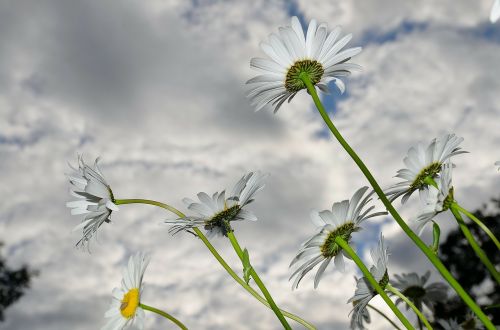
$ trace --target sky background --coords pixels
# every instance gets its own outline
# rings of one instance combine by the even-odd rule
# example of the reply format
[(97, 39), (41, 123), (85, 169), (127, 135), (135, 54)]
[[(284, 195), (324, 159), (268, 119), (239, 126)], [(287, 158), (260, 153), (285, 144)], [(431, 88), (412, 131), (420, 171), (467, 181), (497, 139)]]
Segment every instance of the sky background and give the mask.
[[(172, 313), (192, 329), (280, 329), (274, 314), (250, 297), (223, 270), (201, 242), (186, 234), (171, 237), (162, 221), (171, 215), (146, 205), (123, 206), (99, 232), (99, 242), (91, 244), (91, 254), (74, 248), (80, 234), (70, 232), (81, 218), (71, 216), (64, 203), (70, 199), (65, 173), (81, 152), (89, 163), (101, 155), (102, 169), (117, 198), (151, 198), (185, 209), (180, 200), (203, 190), (210, 193), (231, 187), (246, 172), (258, 169), (271, 174), (264, 189), (251, 206), (260, 221), (235, 225), (236, 234), (280, 307), (300, 315), (322, 329), (347, 329), (350, 306), (345, 302), (355, 291), (356, 268), (350, 263), (345, 275), (329, 267), (317, 291), (313, 289), (312, 276), (306, 276), (298, 290), (291, 292), (287, 267), (302, 242), (315, 232), (308, 212), (330, 208), (333, 202), (348, 198), (367, 182), (335, 140), (331, 139), (307, 94), (303, 92), (274, 115), (268, 109), (255, 113), (245, 97), (245, 82), (255, 74), (249, 67), (250, 57), (263, 56), (258, 44), (297, 14), (304, 23), (313, 18), (354, 34), (351, 46), (363, 46), (363, 52), (353, 60), (365, 69), (346, 79), (347, 91), (342, 97), (335, 91), (324, 100), (336, 124), (384, 187), (397, 182), (393, 177), (409, 147), (450, 131), (462, 136), (467, 154), (455, 158), (455, 196), (466, 208), (473, 209), (500, 193), (500, 176), (492, 163), (500, 159), (499, 146), (500, 82), (500, 25), (488, 22), (491, 1), (309, 0), (283, 1), (211, 1), (47, 0), (19, 1), (1, 0), (0, 9), (0, 240), (6, 243), (3, 251), (12, 267), (28, 264), (41, 272), (26, 295), (8, 310), (0, 329), (65, 329), (84, 330), (101, 328), (113, 288), (119, 285), (121, 270), (130, 255), (139, 250), (149, 251), (153, 257), (145, 277), (144, 302)], [(360, 254), (371, 264), (368, 252), (383, 231), (391, 253), (389, 274), (405, 271), (425, 272), (431, 267), (391, 218), (381, 218), (368, 221), (363, 231), (353, 236)], [(225, 238), (213, 242), (237, 272), (242, 268)], [(146, 329), (174, 329), (167, 321), (149, 313)], [(400, 210), (408, 220), (417, 214), (418, 198), (413, 198)], [(456, 226), (447, 215), (438, 216), (444, 234)], [(385, 321), (374, 315), (371, 329), (389, 329)], [(373, 304), (388, 310), (378, 297)]]

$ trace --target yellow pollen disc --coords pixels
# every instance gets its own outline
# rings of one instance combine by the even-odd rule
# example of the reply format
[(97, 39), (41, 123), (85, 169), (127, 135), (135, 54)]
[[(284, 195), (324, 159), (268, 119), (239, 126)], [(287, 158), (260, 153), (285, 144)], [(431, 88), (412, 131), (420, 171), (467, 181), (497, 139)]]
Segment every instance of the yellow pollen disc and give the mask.
[(139, 305), (139, 290), (138, 288), (134, 288), (125, 294), (121, 302), (120, 311), (122, 315), (126, 318), (130, 318), (134, 316), (136, 310)]

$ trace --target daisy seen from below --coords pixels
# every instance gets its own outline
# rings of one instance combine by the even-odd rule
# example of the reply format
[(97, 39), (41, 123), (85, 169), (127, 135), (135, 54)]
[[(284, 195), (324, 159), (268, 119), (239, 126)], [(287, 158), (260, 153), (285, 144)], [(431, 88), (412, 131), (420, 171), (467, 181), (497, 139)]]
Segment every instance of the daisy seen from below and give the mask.
[(150, 260), (149, 255), (139, 252), (129, 258), (128, 265), (122, 272), (123, 276), (121, 283), (121, 287), (113, 289), (113, 298), (109, 310), (105, 313), (105, 317), (109, 319), (106, 325), (101, 328), (101, 330), (121, 330), (130, 325), (135, 324), (139, 329), (143, 329), (145, 314), (144, 310), (140, 306), (140, 301), (143, 288), (143, 277)]
[[(422, 276), (420, 276), (416, 273), (403, 274), (399, 275), (394, 275), (395, 280), (391, 280), (391, 285), (412, 301), (415, 306), (421, 311), (424, 305), (433, 312), (435, 303), (446, 301), (448, 287), (444, 283), (436, 282), (427, 284), (431, 273), (428, 271)], [(397, 298), (396, 304), (402, 303), (404, 301), (400, 298)]]
[(264, 188), (264, 180), (269, 175), (256, 171), (244, 175), (236, 184), (232, 190), (227, 196), (225, 191), (215, 193), (210, 197), (207, 193), (203, 192), (198, 193), (199, 203), (187, 198), (183, 200), (190, 210), (198, 214), (194, 216), (188, 216), (173, 220), (167, 220), (166, 223), (172, 225), (170, 232), (175, 234), (181, 231), (186, 231), (190, 232), (190, 229), (197, 227), (203, 227), (207, 232), (207, 237), (220, 236), (227, 236), (228, 232), (232, 231), (230, 222), (246, 220), (256, 221), (257, 217), (250, 211), (243, 208), (253, 201), (256, 193)]
[(430, 223), (437, 214), (448, 210), (454, 201), (452, 181), (452, 164), (448, 162), (443, 164), (440, 176), (436, 182), (436, 186), (430, 185), (428, 189), (424, 190), (422, 195), (424, 206), (420, 214), (417, 219), (417, 232), (421, 234), (426, 225)]
[(97, 231), (104, 222), (110, 222), (110, 217), (113, 211), (117, 211), (118, 209), (110, 186), (105, 179), (98, 165), (99, 158), (96, 159), (93, 167), (86, 164), (82, 156), (78, 156), (78, 168), (71, 166), (73, 173), (68, 175), (69, 181), (72, 187), (70, 191), (71, 195), (77, 199), (66, 203), (66, 206), (71, 209), (71, 215), (86, 215), (81, 223), (73, 229), (74, 231), (83, 229), (83, 236), (76, 245), (79, 246), (85, 246), (96, 233)]
[[(361, 277), (360, 279), (357, 279), (356, 288), (354, 296), (349, 299), (347, 303), (353, 303), (354, 309), (353, 307), (351, 318), (351, 329), (364, 329), (364, 321), (369, 321), (369, 315), (366, 308), (371, 299), (375, 297), (378, 293), (376, 291), (365, 277)], [(383, 236), (381, 236), (377, 247), (371, 250), (371, 255), (374, 265), (370, 268), (370, 272), (379, 284), (381, 288), (385, 290), (386, 287), (389, 282), (389, 278), (387, 269), (389, 252), (385, 246)]]
[(305, 242), (292, 261), (290, 265), (292, 272), (290, 279), (295, 278), (292, 288), (297, 288), (303, 277), (317, 265), (321, 263), (314, 279), (314, 287), (317, 287), (325, 270), (333, 258), (335, 266), (343, 272), (345, 267), (344, 260), (344, 255), (347, 256), (343, 250), (336, 242), (337, 237), (342, 238), (345, 242), (349, 243), (351, 239), (351, 235), (361, 229), (360, 224), (366, 219), (381, 215), (388, 214), (385, 212), (379, 212), (369, 213), (374, 209), (374, 205), (364, 209), (372, 199), (373, 191), (362, 198), (369, 187), (362, 187), (356, 191), (351, 200), (345, 200), (341, 202), (334, 203), (331, 210), (317, 211), (311, 212), (311, 219), (313, 223), (317, 228), (318, 232)]
[(343, 49), (352, 38), (351, 34), (340, 38), (341, 28), (337, 26), (330, 33), (325, 23), (317, 24), (316, 20), (312, 19), (305, 34), (302, 26), (298, 18), (294, 16), (291, 20), (291, 26), (280, 27), (278, 34), (274, 33), (269, 36), (268, 41), (263, 42), (259, 45), (268, 58), (251, 58), (250, 67), (262, 73), (246, 82), (251, 86), (248, 95), (253, 106), (259, 110), (269, 103), (276, 113), (286, 100), (290, 101), (299, 91), (307, 87), (300, 77), (301, 74), (307, 74), (312, 84), (325, 93), (329, 93), (328, 84), (332, 81), (343, 94), (345, 86), (340, 78), (350, 75), (351, 71), (362, 69), (359, 65), (347, 62), (354, 56), (361, 52), (361, 47)]
[(407, 167), (399, 170), (395, 176), (404, 180), (386, 189), (385, 193), (391, 202), (403, 195), (401, 203), (405, 203), (412, 194), (417, 190), (422, 194), (429, 186), (429, 179), (433, 180), (437, 178), (441, 171), (443, 164), (452, 157), (467, 152), (460, 149), (460, 144), (464, 139), (453, 134), (449, 134), (433, 139), (426, 148), (421, 142), (415, 147), (411, 147), (403, 161)]

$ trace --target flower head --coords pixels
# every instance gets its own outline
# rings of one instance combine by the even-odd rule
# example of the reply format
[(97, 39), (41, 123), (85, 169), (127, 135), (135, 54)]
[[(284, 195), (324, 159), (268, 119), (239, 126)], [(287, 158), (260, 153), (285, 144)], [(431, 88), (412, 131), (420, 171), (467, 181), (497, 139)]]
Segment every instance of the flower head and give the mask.
[[(369, 313), (367, 318), (367, 312), (366, 308), (371, 299), (378, 294), (365, 276), (357, 280), (356, 288), (354, 296), (349, 299), (348, 302), (352, 302), (354, 306), (351, 318), (351, 329), (364, 329), (364, 321), (369, 321)], [(381, 236), (377, 248), (371, 250), (371, 255), (374, 265), (370, 268), (370, 272), (383, 290), (389, 282), (389, 278), (387, 268), (389, 254), (387, 249), (384, 244), (383, 236)]]
[(106, 325), (101, 328), (101, 330), (120, 330), (134, 323), (139, 329), (143, 329), (143, 325), (145, 316), (144, 310), (140, 306), (140, 301), (143, 288), (142, 280), (146, 269), (151, 258), (146, 254), (139, 252), (129, 258), (128, 267), (124, 268), (123, 273), (123, 277), (120, 288), (114, 288), (112, 293), (113, 297), (110, 307), (104, 316), (109, 319)]
[(454, 201), (454, 198), (452, 182), (452, 164), (448, 162), (442, 165), (441, 173), (439, 178), (436, 183), (437, 187), (430, 185), (428, 189), (424, 190), (422, 195), (424, 206), (421, 213), (417, 219), (418, 226), (416, 231), (421, 234), (426, 225), (432, 221), (432, 220), (437, 214), (448, 210)]
[(250, 67), (262, 73), (246, 82), (252, 86), (248, 95), (256, 109), (259, 110), (269, 103), (276, 113), (286, 100), (290, 101), (298, 92), (306, 87), (299, 75), (306, 74), (311, 82), (323, 92), (328, 93), (328, 83), (333, 81), (343, 94), (345, 88), (344, 83), (338, 78), (350, 75), (352, 70), (360, 69), (359, 65), (347, 63), (351, 58), (361, 52), (361, 47), (343, 49), (352, 38), (350, 34), (339, 39), (341, 28), (336, 26), (330, 33), (325, 23), (317, 24), (316, 20), (311, 20), (305, 35), (302, 26), (297, 17), (292, 17), (291, 26), (281, 27), (278, 34), (274, 33), (269, 36), (269, 41), (260, 43), (261, 48), (269, 58), (252, 58)]
[(99, 157), (96, 159), (93, 167), (86, 164), (80, 155), (78, 158), (78, 169), (70, 165), (75, 173), (69, 175), (69, 181), (72, 186), (71, 195), (77, 198), (77, 200), (66, 203), (66, 207), (71, 208), (71, 215), (78, 215), (84, 214), (86, 218), (73, 230), (79, 230), (83, 228), (83, 236), (77, 244), (77, 246), (83, 246), (90, 241), (90, 240), (104, 222), (110, 222), (110, 218), (112, 211), (117, 211), (118, 209), (114, 202), (114, 197), (111, 189), (104, 177), (98, 166)]
[(495, 0), (492, 7), (490, 15), (490, 20), (493, 24), (494, 23), (500, 18), (500, 0)]
[[(444, 302), (447, 298), (447, 286), (443, 283), (438, 282), (427, 284), (430, 275), (429, 271), (422, 276), (417, 275), (419, 274), (414, 273), (395, 275), (395, 280), (391, 281), (391, 285), (413, 302), (417, 309), (422, 310), (423, 304), (432, 311), (434, 310), (434, 305), (439, 302)], [(403, 302), (399, 297), (395, 303), (398, 304)]]
[(456, 319), (450, 319), (448, 320), (438, 320), (439, 325), (445, 330), (461, 330), (461, 326), (460, 325), (457, 321)]
[(166, 223), (173, 225), (170, 231), (175, 234), (181, 231), (190, 231), (191, 228), (198, 227), (204, 227), (207, 231), (207, 236), (210, 237), (217, 235), (222, 235), (227, 236), (228, 232), (232, 231), (230, 222), (245, 220), (256, 221), (257, 217), (251, 212), (243, 208), (248, 204), (252, 202), (255, 194), (265, 187), (264, 180), (268, 175), (258, 171), (246, 174), (239, 180), (227, 198), (225, 191), (214, 193), (211, 198), (208, 194), (201, 192), (197, 195), (200, 203), (187, 198), (183, 200), (190, 210), (195, 212), (199, 215), (181, 218), (174, 220), (167, 220)]
[(453, 134), (448, 134), (438, 138), (433, 139), (427, 147), (420, 143), (415, 147), (411, 147), (403, 161), (407, 167), (398, 171), (396, 176), (404, 180), (396, 184), (384, 191), (391, 201), (403, 195), (401, 203), (405, 203), (412, 193), (417, 190), (421, 193), (429, 187), (429, 179), (436, 179), (439, 175), (445, 161), (458, 154), (466, 153), (466, 151), (462, 151), (459, 145), (464, 139)]
[(462, 330), (480, 330), (484, 329), (484, 326), (476, 315), (471, 311), (469, 311), (466, 316), (465, 319), (460, 325)]
[(375, 207), (372, 206), (364, 210), (365, 206), (371, 201), (371, 196), (373, 192), (368, 194), (362, 199), (368, 187), (362, 187), (356, 191), (351, 200), (346, 200), (332, 204), (332, 210), (316, 211), (311, 212), (311, 219), (313, 223), (318, 229), (317, 233), (304, 243), (289, 266), (294, 269), (290, 278), (296, 277), (294, 282), (291, 288), (297, 288), (302, 278), (319, 263), (321, 263), (314, 280), (314, 286), (316, 289), (326, 268), (333, 258), (336, 267), (343, 271), (345, 267), (343, 258), (344, 252), (340, 246), (336, 242), (336, 238), (341, 238), (349, 244), (352, 234), (361, 229), (360, 225), (362, 221), (375, 216), (386, 214), (386, 212), (369, 213)]

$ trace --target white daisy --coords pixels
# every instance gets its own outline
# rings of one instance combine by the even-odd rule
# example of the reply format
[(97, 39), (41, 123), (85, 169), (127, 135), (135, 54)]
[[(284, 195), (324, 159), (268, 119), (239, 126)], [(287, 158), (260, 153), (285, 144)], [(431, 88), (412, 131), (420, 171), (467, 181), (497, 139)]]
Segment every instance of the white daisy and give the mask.
[[(433, 312), (435, 303), (445, 301), (447, 298), (447, 286), (443, 283), (438, 282), (427, 284), (430, 274), (429, 270), (422, 276), (417, 275), (419, 274), (414, 273), (395, 275), (395, 280), (391, 281), (391, 285), (413, 302), (417, 309), (421, 310), (424, 305)], [(398, 298), (396, 304), (402, 303), (404, 301)]]
[(456, 320), (457, 319), (450, 319), (448, 320), (438, 320), (439, 325), (445, 330), (458, 330), (462, 329), (460, 325)]
[(77, 198), (77, 200), (66, 203), (66, 207), (71, 208), (71, 215), (78, 215), (85, 214), (85, 218), (73, 231), (83, 229), (83, 236), (77, 244), (77, 246), (84, 246), (97, 231), (104, 222), (110, 222), (110, 218), (112, 211), (117, 211), (119, 207), (115, 206), (113, 193), (98, 166), (99, 157), (96, 159), (93, 168), (86, 164), (80, 155), (78, 158), (78, 168), (70, 167), (74, 170), (73, 174), (68, 175), (70, 184), (72, 185), (71, 195)]
[[(351, 322), (351, 329), (365, 329), (363, 322), (365, 321), (369, 321), (369, 314), (367, 319), (366, 308), (371, 299), (378, 294), (365, 276), (357, 280), (356, 288), (354, 296), (349, 299), (347, 303), (353, 303), (354, 307), (352, 311)], [(371, 255), (374, 265), (370, 268), (370, 272), (383, 290), (389, 282), (389, 278), (387, 269), (388, 261), (388, 251), (384, 244), (383, 236), (381, 236), (377, 248), (371, 250)]]
[(479, 319), (473, 312), (469, 311), (467, 314), (465, 319), (460, 325), (462, 330), (480, 330), (484, 329), (484, 326)]
[(361, 52), (361, 47), (343, 49), (352, 38), (351, 34), (339, 39), (341, 28), (337, 26), (329, 34), (326, 23), (317, 24), (316, 20), (311, 20), (305, 36), (302, 26), (297, 17), (292, 17), (291, 26), (281, 27), (278, 34), (270, 34), (268, 42), (261, 42), (261, 48), (269, 58), (252, 58), (250, 64), (252, 68), (262, 73), (246, 82), (252, 86), (248, 96), (258, 111), (269, 103), (276, 113), (286, 100), (290, 101), (299, 91), (307, 87), (299, 77), (300, 73), (306, 73), (313, 84), (323, 92), (328, 93), (328, 83), (333, 81), (343, 94), (346, 85), (338, 78), (350, 75), (352, 70), (360, 70), (360, 66), (352, 63), (347, 63), (351, 58)]
[(207, 231), (207, 236), (212, 237), (216, 235), (222, 235), (227, 236), (228, 232), (232, 231), (230, 222), (244, 220), (256, 221), (257, 217), (251, 212), (243, 208), (248, 204), (252, 202), (255, 194), (265, 187), (264, 180), (268, 175), (258, 171), (249, 173), (242, 177), (237, 183), (226, 199), (225, 191), (214, 193), (211, 198), (206, 192), (201, 192), (197, 195), (201, 203), (199, 203), (187, 198), (183, 200), (190, 210), (199, 214), (195, 216), (188, 216), (174, 220), (167, 220), (166, 223), (173, 225), (169, 232), (175, 234), (184, 230), (189, 232), (191, 228), (198, 227), (204, 227)]
[(352, 234), (361, 229), (360, 225), (362, 221), (372, 217), (387, 214), (386, 212), (369, 213), (374, 207), (373, 205), (365, 210), (362, 209), (371, 201), (373, 192), (369, 193), (362, 201), (361, 199), (369, 187), (362, 187), (356, 191), (351, 200), (346, 200), (332, 204), (332, 210), (316, 211), (311, 212), (311, 219), (313, 223), (319, 229), (318, 233), (302, 244), (301, 248), (289, 266), (294, 269), (289, 279), (296, 277), (294, 282), (291, 288), (297, 288), (299, 283), (304, 276), (318, 264), (322, 263), (317, 272), (314, 281), (314, 286), (316, 289), (326, 268), (333, 258), (336, 267), (343, 271), (345, 267), (343, 256), (345, 252), (342, 249), (335, 241), (338, 236), (349, 243)]
[(423, 198), (424, 206), (421, 213), (417, 219), (418, 226), (417, 227), (417, 232), (421, 234), (426, 225), (430, 223), (437, 214), (448, 210), (454, 201), (452, 181), (452, 167), (451, 163), (447, 162), (442, 165), (442, 167), (440, 176), (436, 182), (437, 188), (431, 185), (423, 191), (422, 198)]
[(500, 18), (500, 0), (495, 0), (492, 7), (490, 15), (490, 20), (493, 24), (494, 23)]
[(106, 325), (101, 328), (101, 330), (120, 330), (130, 325), (135, 324), (138, 329), (143, 329), (145, 315), (144, 311), (140, 306), (140, 301), (143, 288), (142, 282), (144, 274), (150, 260), (150, 258), (147, 254), (139, 252), (129, 258), (128, 265), (122, 272), (123, 276), (120, 288), (114, 288), (112, 293), (113, 297), (110, 307), (104, 316), (109, 319)]
[(398, 171), (396, 176), (404, 180), (388, 188), (385, 192), (391, 202), (403, 194), (402, 203), (405, 203), (414, 191), (418, 190), (422, 193), (424, 189), (428, 188), (428, 178), (435, 179), (439, 175), (443, 163), (453, 156), (464, 153), (459, 145), (464, 139), (453, 134), (448, 134), (438, 138), (433, 139), (427, 147), (420, 143), (415, 147), (411, 147), (403, 161), (407, 167)]

